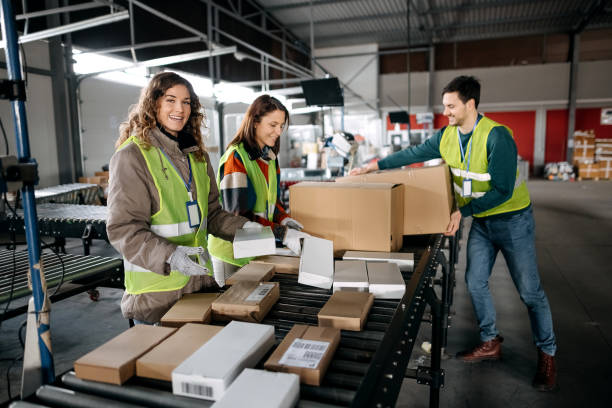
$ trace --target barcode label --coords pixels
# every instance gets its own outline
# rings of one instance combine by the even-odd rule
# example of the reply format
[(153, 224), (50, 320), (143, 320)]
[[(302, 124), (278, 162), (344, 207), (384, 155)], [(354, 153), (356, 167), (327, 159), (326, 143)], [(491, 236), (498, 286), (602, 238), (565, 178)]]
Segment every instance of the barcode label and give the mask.
[(279, 361), (279, 364), (289, 366), (309, 368), (313, 369), (317, 367), (325, 354), (330, 343), (322, 341), (306, 340), (298, 338), (294, 340), (287, 350), (283, 355)]
[(181, 385), (181, 389), (182, 393), (188, 394), (192, 394), (205, 397), (212, 398), (213, 394), (213, 389), (212, 387), (200, 384), (196, 384), (183, 382)]
[(264, 284), (260, 284), (255, 290), (253, 290), (245, 300), (246, 301), (259, 302), (264, 299), (267, 294), (273, 289), (275, 285), (272, 283), (268, 283)]

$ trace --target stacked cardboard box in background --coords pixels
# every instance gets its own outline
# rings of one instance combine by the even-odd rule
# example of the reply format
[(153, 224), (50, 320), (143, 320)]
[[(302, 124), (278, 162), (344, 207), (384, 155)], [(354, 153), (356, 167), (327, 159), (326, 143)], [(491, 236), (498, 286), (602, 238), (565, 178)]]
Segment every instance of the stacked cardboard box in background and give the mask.
[(596, 138), (595, 132), (592, 130), (583, 131), (579, 130), (574, 132), (574, 164), (578, 169), (578, 180), (589, 179), (612, 179), (612, 139)]
[(599, 167), (599, 179), (612, 179), (612, 139), (602, 139), (595, 139), (595, 160)]

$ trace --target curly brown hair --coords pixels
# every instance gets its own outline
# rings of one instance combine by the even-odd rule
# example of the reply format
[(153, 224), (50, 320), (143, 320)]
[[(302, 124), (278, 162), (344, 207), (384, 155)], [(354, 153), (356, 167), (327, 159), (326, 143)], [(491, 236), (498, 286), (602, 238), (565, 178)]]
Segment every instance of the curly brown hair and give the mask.
[[(286, 107), (277, 99), (269, 95), (265, 94), (255, 99), (249, 107), (233, 140), (227, 146), (238, 145), (242, 142), (252, 149), (257, 148), (255, 128), (255, 124), (260, 122), (263, 116), (273, 111), (280, 110), (285, 113), (285, 127), (289, 126), (289, 113)], [(275, 143), (272, 149), (275, 154), (278, 154), (280, 147), (280, 138), (278, 138)]]
[(177, 85), (183, 85), (188, 89), (190, 96), (191, 113), (186, 124), (182, 131), (189, 133), (193, 136), (198, 146), (198, 150), (194, 154), (195, 158), (199, 161), (203, 160), (204, 150), (201, 131), (202, 123), (205, 117), (198, 97), (189, 81), (174, 72), (163, 72), (155, 75), (150, 81), (147, 87), (142, 89), (138, 104), (131, 106), (128, 116), (128, 120), (120, 124), (120, 134), (115, 144), (116, 149), (131, 136), (134, 135), (140, 142), (143, 147), (147, 149), (151, 147), (149, 132), (158, 126), (156, 116), (158, 105), (158, 101), (165, 93), (169, 89)]

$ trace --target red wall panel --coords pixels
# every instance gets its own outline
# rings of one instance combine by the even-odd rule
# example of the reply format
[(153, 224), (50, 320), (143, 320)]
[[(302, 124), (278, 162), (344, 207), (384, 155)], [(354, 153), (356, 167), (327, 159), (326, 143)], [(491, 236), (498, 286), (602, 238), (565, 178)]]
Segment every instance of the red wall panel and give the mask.
[(586, 130), (593, 129), (595, 132), (596, 138), (612, 138), (612, 125), (601, 125), (601, 108), (582, 108), (576, 109), (575, 126), (575, 130)]
[(548, 110), (546, 113), (546, 128), (545, 159), (545, 163), (554, 162), (565, 161), (567, 152), (566, 145), (567, 145), (568, 119), (568, 109), (561, 109), (559, 110)]
[(535, 111), (522, 111), (518, 112), (486, 112), (487, 117), (512, 129), (515, 141), (518, 149), (518, 153), (524, 160), (528, 160), (531, 168), (533, 165), (534, 139), (535, 131)]

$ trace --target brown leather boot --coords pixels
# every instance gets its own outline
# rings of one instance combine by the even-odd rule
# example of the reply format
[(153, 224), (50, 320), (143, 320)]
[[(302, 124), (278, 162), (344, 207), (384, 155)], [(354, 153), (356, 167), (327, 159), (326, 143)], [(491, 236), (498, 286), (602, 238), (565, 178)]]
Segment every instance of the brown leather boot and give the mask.
[(549, 355), (538, 348), (538, 361), (537, 370), (532, 383), (533, 386), (540, 391), (550, 391), (554, 389), (556, 385), (556, 366), (554, 356)]
[(467, 362), (477, 362), (485, 360), (499, 360), (501, 357), (501, 344), (503, 341), (503, 337), (497, 335), (494, 339), (481, 343), (473, 349), (464, 351), (457, 353), (457, 358)]

